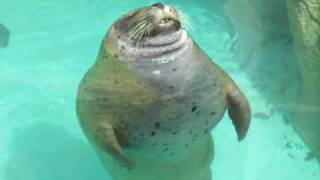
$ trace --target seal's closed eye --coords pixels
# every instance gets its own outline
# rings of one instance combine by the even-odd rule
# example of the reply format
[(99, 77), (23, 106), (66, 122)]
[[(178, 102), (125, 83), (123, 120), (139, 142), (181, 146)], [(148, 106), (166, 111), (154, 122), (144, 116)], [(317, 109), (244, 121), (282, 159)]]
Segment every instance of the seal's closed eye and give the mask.
[(161, 9), (163, 9), (165, 6), (161, 3), (157, 3), (150, 6), (152, 6), (157, 7)]

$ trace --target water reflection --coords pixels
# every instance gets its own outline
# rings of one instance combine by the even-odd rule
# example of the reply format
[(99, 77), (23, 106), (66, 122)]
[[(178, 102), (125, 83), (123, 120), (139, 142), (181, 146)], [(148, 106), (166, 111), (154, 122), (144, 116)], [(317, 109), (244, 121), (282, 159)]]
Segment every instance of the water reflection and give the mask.
[(61, 180), (105, 180), (110, 179), (105, 171), (101, 166), (98, 160), (89, 145), (83, 140), (75, 136), (60, 126), (47, 122), (35, 122), (35, 123), (24, 129), (16, 134), (11, 141), (10, 149), (12, 149), (12, 152), (7, 163), (5, 171), (5, 176), (7, 180), (50, 180), (54, 179)]

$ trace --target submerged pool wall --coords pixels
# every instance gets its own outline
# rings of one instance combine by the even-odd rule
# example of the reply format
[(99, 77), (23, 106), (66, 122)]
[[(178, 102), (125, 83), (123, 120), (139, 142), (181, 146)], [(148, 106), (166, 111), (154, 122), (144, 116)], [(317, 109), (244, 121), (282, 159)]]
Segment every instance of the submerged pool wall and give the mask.
[(299, 135), (302, 137), (312, 150), (315, 155), (320, 159), (320, 75), (320, 0), (307, 0), (303, 1), (291, 0), (275, 0), (265, 1), (261, 0), (251, 1), (247, 0), (243, 1), (238, 1), (226, 0), (224, 7), (226, 13), (237, 34), (237, 55), (243, 68), (254, 82), (254, 86), (264, 95), (268, 97), (272, 106), (271, 112), (263, 112), (266, 117), (276, 111), (286, 112), (283, 114), (293, 126)]
[(301, 94), (298, 100), (298, 106), (293, 111), (293, 124), (298, 133), (303, 137), (306, 142), (311, 148), (319, 160), (320, 154), (320, 0), (304, 0), (300, 1), (292, 0), (288, 0), (287, 3), (288, 14), (290, 22), (290, 27), (293, 38), (293, 45), (301, 73), (302, 77), (302, 87)]

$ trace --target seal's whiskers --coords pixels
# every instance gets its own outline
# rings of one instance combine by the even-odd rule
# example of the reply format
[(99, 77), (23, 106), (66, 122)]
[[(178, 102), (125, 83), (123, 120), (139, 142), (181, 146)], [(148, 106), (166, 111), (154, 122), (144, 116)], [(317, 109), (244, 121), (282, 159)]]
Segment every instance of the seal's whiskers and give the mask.
[(140, 32), (142, 28), (146, 25), (146, 21), (144, 20), (138, 23), (137, 24), (130, 32), (129, 36), (133, 35), (133, 38), (137, 38), (136, 37)]
[[(135, 26), (129, 33), (129, 35), (132, 40), (135, 44), (135, 46), (139, 46), (139, 42), (142, 40), (143, 36), (145, 36), (146, 35), (151, 23), (150, 22), (151, 18), (150, 16), (146, 16), (142, 18), (141, 18)], [(151, 31), (150, 29), (149, 31)]]

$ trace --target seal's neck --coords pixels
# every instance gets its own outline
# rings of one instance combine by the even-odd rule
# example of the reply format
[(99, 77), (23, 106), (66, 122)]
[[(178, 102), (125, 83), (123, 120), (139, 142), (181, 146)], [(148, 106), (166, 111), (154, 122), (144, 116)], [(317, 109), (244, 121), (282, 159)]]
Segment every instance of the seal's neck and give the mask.
[(181, 30), (174, 32), (166, 34), (162, 34), (144, 39), (144, 40), (137, 43), (132, 42), (131, 40), (125, 37), (119, 38), (118, 41), (119, 48), (123, 56), (130, 61), (149, 61), (155, 62), (161, 64), (173, 61), (185, 51), (190, 43), (191, 42), (185, 30), (181, 29)]

